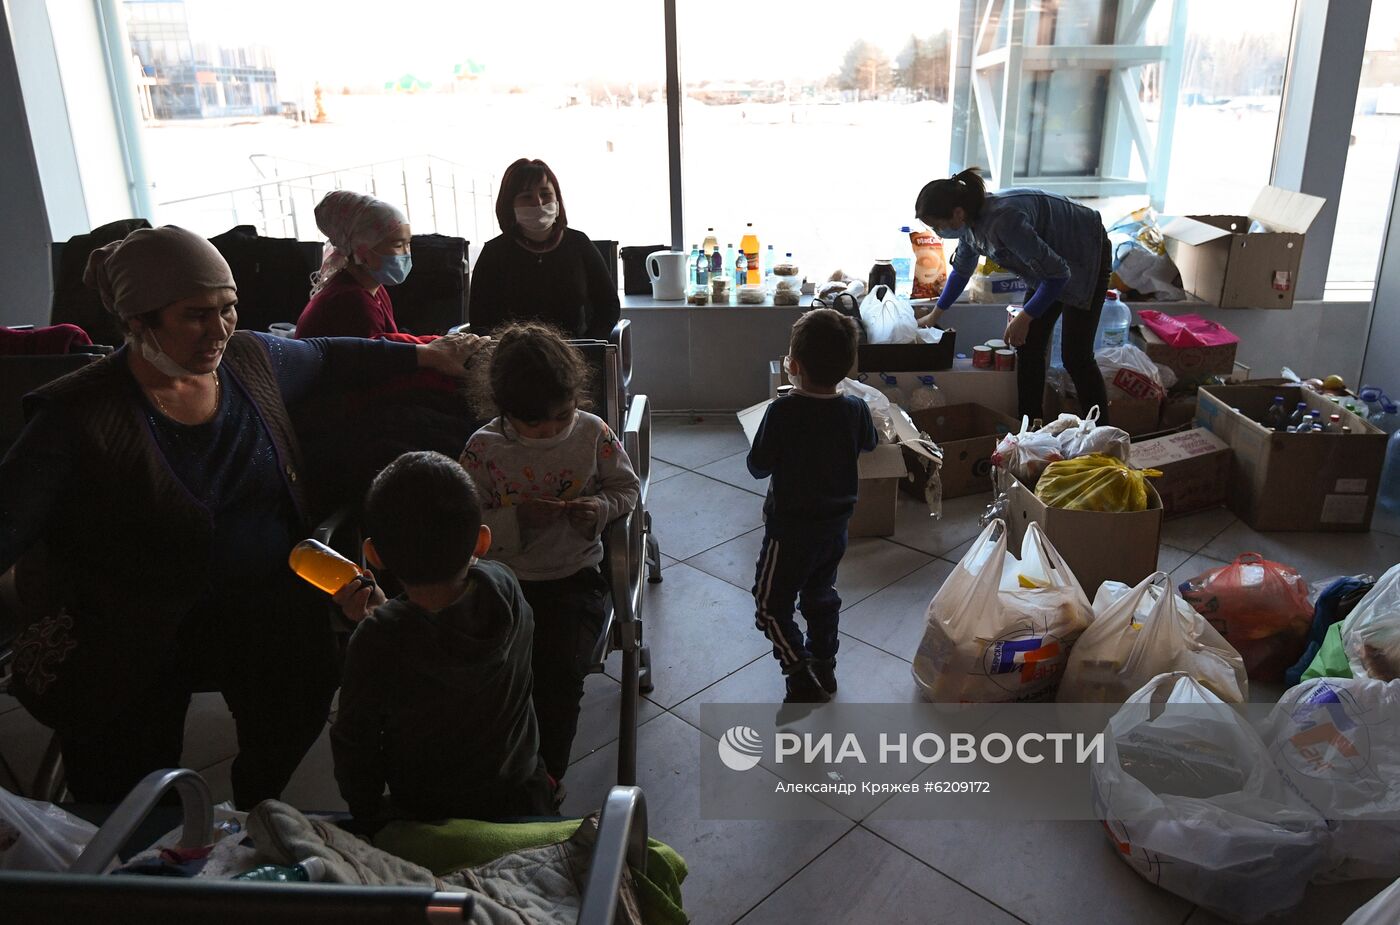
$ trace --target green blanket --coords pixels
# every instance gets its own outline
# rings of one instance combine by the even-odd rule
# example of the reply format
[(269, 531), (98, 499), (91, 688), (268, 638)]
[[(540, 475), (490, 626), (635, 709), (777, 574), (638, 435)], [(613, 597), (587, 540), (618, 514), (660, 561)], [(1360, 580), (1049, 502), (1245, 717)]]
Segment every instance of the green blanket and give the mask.
[[(440, 824), (400, 821), (388, 823), (374, 838), (373, 845), (377, 848), (427, 868), (439, 876), (483, 864), (510, 853), (565, 841), (575, 832), (581, 820), (547, 821), (524, 823), (493, 823), (470, 820), (451, 820)], [(643, 920), (649, 925), (683, 925), (690, 920), (683, 910), (680, 887), (688, 872), (684, 859), (670, 847), (654, 839), (648, 839), (647, 869), (644, 875), (633, 870)]]
[(1327, 630), (1322, 644), (1313, 660), (1301, 676), (1301, 682), (1321, 677), (1332, 677), (1349, 678), (1354, 677), (1341, 638), (1342, 621), (1332, 624)]

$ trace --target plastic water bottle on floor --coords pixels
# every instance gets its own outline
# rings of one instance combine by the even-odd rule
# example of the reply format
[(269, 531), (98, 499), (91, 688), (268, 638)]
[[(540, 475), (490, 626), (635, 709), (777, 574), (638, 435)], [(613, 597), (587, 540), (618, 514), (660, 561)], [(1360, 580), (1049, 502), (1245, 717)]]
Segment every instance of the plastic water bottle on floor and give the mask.
[(945, 406), (946, 398), (936, 385), (934, 377), (930, 375), (919, 376), (920, 386), (912, 391), (909, 401), (909, 410), (912, 412)]
[(903, 390), (899, 388), (897, 377), (882, 372), (878, 374), (881, 381), (877, 387), (889, 400), (893, 404), (903, 408), (908, 408), (907, 399)]
[(1117, 291), (1108, 290), (1103, 305), (1100, 324), (1102, 347), (1114, 347), (1123, 346), (1128, 343), (1128, 332), (1132, 317), (1130, 309), (1120, 300)]
[(1400, 430), (1390, 435), (1380, 481), (1377, 501), (1378, 505), (1391, 512), (1400, 512)]
[(312, 856), (293, 866), (268, 865), (256, 868), (233, 877), (234, 880), (271, 882), (318, 882), (324, 879), (326, 872), (325, 862), (321, 858)]

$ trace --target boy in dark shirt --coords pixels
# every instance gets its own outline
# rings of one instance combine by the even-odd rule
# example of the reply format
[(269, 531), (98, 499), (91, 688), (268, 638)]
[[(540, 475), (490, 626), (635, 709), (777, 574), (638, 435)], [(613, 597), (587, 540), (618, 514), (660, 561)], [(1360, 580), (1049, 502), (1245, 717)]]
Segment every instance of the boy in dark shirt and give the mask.
[(357, 820), (373, 823), (393, 818), (436, 819), (552, 815), (551, 786), (538, 754), (539, 738), (532, 703), (531, 651), (534, 619), (515, 577), (505, 565), (476, 559), (491, 543), (473, 483), (457, 461), (436, 452), (413, 452), (402, 455), (375, 477), (365, 501), (365, 557), (372, 566), (393, 571), (407, 593), (387, 603), (375, 588), (370, 604), (381, 603), (357, 628), (349, 644), (337, 713), (330, 735), (339, 790)]
[[(786, 703), (825, 703), (837, 689), (835, 666), (841, 601), (835, 587), (837, 569), (847, 546), (847, 525), (858, 495), (858, 454), (874, 450), (878, 439), (868, 407), (860, 398), (838, 393), (837, 387), (855, 363), (858, 336), (853, 320), (827, 308), (806, 313), (794, 324), (786, 367), (795, 390), (769, 404), (746, 461), (754, 478), (772, 477), (764, 507), (765, 533), (755, 572), (756, 624), (770, 640), (786, 679)], [(807, 631), (805, 640), (793, 616), (799, 594)]]

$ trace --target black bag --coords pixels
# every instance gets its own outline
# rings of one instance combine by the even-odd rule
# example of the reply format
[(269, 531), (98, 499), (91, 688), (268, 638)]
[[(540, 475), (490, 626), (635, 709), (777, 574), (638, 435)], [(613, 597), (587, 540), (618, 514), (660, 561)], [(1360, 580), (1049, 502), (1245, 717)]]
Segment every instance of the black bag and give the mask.
[(53, 244), (54, 270), (54, 294), (50, 318), (50, 324), (70, 323), (83, 328), (94, 343), (118, 347), (123, 341), (123, 334), (114, 316), (105, 309), (96, 290), (85, 286), (83, 276), (89, 256), (93, 250), (124, 238), (134, 230), (152, 227), (147, 220), (137, 218), (112, 222), (99, 227), (86, 234), (74, 236), (66, 242)]
[(621, 255), (623, 270), (623, 293), (629, 295), (650, 295), (652, 291), (650, 280), (645, 265), (647, 257), (653, 253), (670, 249), (667, 244), (657, 245), (631, 246), (621, 248)]
[(209, 240), (228, 263), (238, 289), (238, 328), (265, 333), (273, 322), (296, 323), (310, 298), (310, 276), (319, 265), (319, 246), (314, 254), (307, 245), (294, 239), (263, 237), (250, 225), (239, 225)]
[(390, 289), (396, 323), (400, 331), (417, 335), (445, 334), (450, 327), (464, 323), (467, 319), (468, 286), (468, 241), (462, 238), (435, 234), (412, 235), (411, 243), (412, 269), (403, 283)]
[(839, 292), (830, 297), (830, 305), (820, 298), (815, 298), (811, 304), (811, 309), (827, 307), (851, 318), (855, 321), (858, 332), (858, 343), (868, 343), (867, 335), (861, 319), (858, 300), (850, 294), (845, 292)]

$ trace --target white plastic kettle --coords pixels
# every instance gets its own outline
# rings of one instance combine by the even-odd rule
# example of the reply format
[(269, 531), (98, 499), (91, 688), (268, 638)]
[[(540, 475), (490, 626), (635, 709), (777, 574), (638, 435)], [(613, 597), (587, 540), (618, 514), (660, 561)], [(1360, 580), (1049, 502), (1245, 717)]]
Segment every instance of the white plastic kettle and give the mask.
[(654, 299), (659, 301), (680, 300), (685, 299), (687, 253), (679, 251), (658, 251), (649, 255), (646, 260), (646, 270), (652, 286)]

